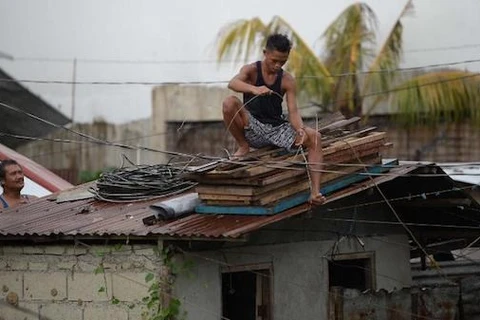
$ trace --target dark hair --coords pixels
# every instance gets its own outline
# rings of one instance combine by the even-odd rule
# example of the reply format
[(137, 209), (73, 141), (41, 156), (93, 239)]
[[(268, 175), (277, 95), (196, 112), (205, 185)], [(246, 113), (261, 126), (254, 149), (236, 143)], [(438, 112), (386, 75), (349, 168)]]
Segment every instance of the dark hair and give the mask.
[(267, 38), (266, 47), (267, 50), (275, 50), (283, 53), (287, 53), (291, 50), (292, 44), (288, 37), (282, 34), (275, 34), (271, 35)]
[(18, 162), (12, 159), (8, 159), (0, 161), (0, 179), (3, 180), (5, 179), (6, 172), (5, 171), (5, 167), (7, 167), (9, 165), (19, 165)]

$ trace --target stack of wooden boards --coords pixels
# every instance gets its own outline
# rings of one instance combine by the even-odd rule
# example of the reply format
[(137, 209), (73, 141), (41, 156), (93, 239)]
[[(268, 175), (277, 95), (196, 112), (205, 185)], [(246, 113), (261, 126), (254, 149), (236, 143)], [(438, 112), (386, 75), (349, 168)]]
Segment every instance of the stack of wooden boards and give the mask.
[[(195, 209), (199, 213), (250, 214), (272, 214), (280, 212), (306, 201), (309, 197), (311, 184), (305, 165), (307, 154), (301, 150), (295, 154), (287, 153), (282, 149), (268, 148), (263, 148), (250, 153), (240, 161), (221, 161), (201, 167), (193, 173), (191, 177), (199, 183), (196, 190), (203, 203)], [(322, 135), (323, 159), (324, 165), (321, 180), (321, 192), (326, 195), (350, 184), (369, 177), (357, 174), (367, 168), (370, 172), (381, 171), (381, 151), (390, 145), (386, 142), (386, 136), (384, 132), (376, 132), (374, 127), (351, 130), (345, 129), (359, 121), (359, 117), (346, 119), (339, 113), (334, 113), (318, 122), (318, 130)]]

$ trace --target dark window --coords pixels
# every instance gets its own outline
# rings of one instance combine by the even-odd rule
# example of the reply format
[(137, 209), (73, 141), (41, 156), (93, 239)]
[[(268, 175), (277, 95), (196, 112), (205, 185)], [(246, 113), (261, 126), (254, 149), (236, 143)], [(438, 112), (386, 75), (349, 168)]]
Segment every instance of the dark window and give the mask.
[(233, 320), (266, 320), (270, 319), (270, 270), (253, 270), (251, 271), (245, 271), (222, 273), (222, 309), (223, 317)]
[(329, 268), (329, 287), (339, 287), (357, 289), (362, 291), (373, 288), (372, 275), (373, 273), (371, 259), (369, 258), (365, 258), (363, 259), (349, 259), (333, 260), (329, 261), (328, 270)]

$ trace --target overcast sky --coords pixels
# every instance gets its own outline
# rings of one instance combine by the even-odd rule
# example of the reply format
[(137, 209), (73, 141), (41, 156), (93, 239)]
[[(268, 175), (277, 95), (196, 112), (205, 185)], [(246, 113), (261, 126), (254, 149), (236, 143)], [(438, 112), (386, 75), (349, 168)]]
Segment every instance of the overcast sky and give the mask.
[[(0, 0), (0, 52), (12, 55), (16, 60), (0, 59), (0, 67), (17, 79), (72, 81), (73, 59), (130, 60), (146, 60), (165, 61), (165, 63), (145, 64), (78, 62), (77, 67), (77, 81), (113, 81), (158, 82), (213, 81), (228, 80), (239, 67), (229, 64), (221, 68), (210, 61), (214, 59), (214, 43), (217, 33), (222, 26), (237, 19), (259, 17), (267, 22), (275, 15), (283, 16), (312, 46), (330, 22), (347, 6), (355, 1), (348, 0), (297, 0), (293, 1), (253, 0), (174, 0), (170, 1), (154, 0)], [(480, 59), (480, 42), (478, 35), (480, 28), (480, 0), (415, 0), (415, 14), (405, 20), (405, 57), (403, 67), (417, 66), (474, 59)], [(120, 123), (151, 116), (151, 86), (141, 85), (77, 85), (75, 121), (86, 122), (100, 116), (110, 122)], [(67, 115), (71, 116), (71, 85), (57, 84), (26, 84), (30, 89)], [(380, 35), (384, 37), (407, 0), (366, 0), (379, 18)], [(422, 49), (468, 45), (479, 44), (468, 48), (431, 51), (415, 51)], [(471, 70), (480, 71), (480, 63), (459, 66)], [(66, 61), (38, 61), (38, 58), (60, 59)], [(175, 64), (171, 61), (185, 61)]]

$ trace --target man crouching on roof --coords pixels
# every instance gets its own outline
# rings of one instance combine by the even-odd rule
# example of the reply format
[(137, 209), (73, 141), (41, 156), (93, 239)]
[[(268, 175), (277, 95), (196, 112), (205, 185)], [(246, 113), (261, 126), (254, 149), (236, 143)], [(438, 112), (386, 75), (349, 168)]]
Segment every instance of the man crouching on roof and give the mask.
[[(234, 158), (240, 158), (249, 152), (251, 148), (260, 148), (271, 145), (284, 148), (290, 151), (297, 147), (303, 146), (308, 148), (308, 158), (310, 175), (312, 182), (312, 188), (309, 202), (314, 205), (319, 205), (325, 202), (325, 198), (320, 192), (320, 181), (323, 158), (320, 133), (315, 130), (304, 125), (296, 103), (296, 87), (295, 80), (292, 75), (282, 69), (283, 65), (287, 62), (292, 44), (286, 36), (279, 34), (272, 34), (267, 40), (263, 60), (243, 66), (238, 74), (233, 77), (228, 86), (232, 90), (243, 94), (243, 104), (236, 96), (228, 96), (223, 103), (223, 115), (225, 124), (239, 146), (238, 150), (234, 153)], [(285, 93), (289, 116), (287, 121), (282, 113), (282, 102)]]

